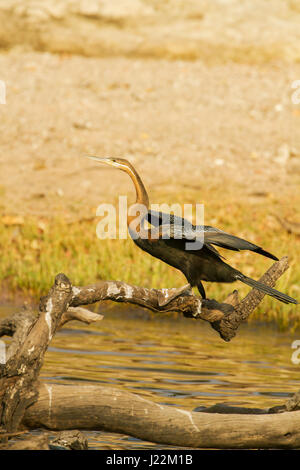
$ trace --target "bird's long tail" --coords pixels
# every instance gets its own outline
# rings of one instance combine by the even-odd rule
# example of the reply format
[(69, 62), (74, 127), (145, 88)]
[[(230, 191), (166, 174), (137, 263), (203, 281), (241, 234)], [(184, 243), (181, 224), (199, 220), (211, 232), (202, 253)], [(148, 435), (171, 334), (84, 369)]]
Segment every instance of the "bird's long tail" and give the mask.
[(282, 302), (286, 303), (286, 304), (290, 303), (297, 304), (299, 303), (294, 299), (289, 296), (274, 289), (260, 282), (243, 275), (241, 272), (236, 275), (236, 279), (252, 287), (261, 291), (266, 294), (271, 296)]

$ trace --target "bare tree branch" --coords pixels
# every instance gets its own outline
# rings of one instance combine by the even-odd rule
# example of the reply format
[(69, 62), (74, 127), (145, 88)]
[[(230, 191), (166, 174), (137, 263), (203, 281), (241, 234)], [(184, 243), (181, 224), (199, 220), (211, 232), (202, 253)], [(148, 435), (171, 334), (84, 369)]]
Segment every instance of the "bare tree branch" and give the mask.
[(104, 316), (100, 314), (92, 312), (84, 308), (80, 307), (69, 307), (67, 311), (63, 313), (58, 328), (60, 328), (66, 323), (73, 320), (81, 321), (82, 322), (88, 324), (102, 320)]
[(177, 289), (173, 288), (169, 289), (151, 289), (130, 285), (120, 281), (100, 281), (99, 283), (83, 287), (73, 286), (73, 296), (71, 302), (71, 306), (86, 305), (105, 300), (111, 300), (117, 302), (126, 302), (138, 305), (156, 312), (178, 312), (182, 313), (186, 316), (212, 322), (222, 318), (225, 314), (234, 310), (231, 305), (224, 304), (220, 304), (214, 300), (204, 300), (194, 295), (191, 289), (190, 285)]
[[(138, 305), (156, 312), (179, 312), (188, 317), (205, 320), (211, 323), (213, 328), (218, 331), (222, 339), (229, 341), (234, 337), (240, 324), (245, 321), (263, 299), (265, 294), (253, 288), (246, 297), (240, 302), (238, 302), (238, 295), (236, 290), (222, 303), (209, 299), (203, 299), (193, 294), (190, 286), (188, 285), (178, 289), (147, 289), (142, 287), (134, 286), (118, 281), (102, 281), (98, 283), (84, 287), (77, 287), (73, 286), (73, 296), (71, 302), (72, 306), (86, 305), (105, 300), (111, 300), (117, 302), (127, 302)], [(284, 257), (279, 261), (274, 263), (265, 274), (261, 277), (260, 282), (264, 283), (269, 286), (273, 287), (278, 279), (288, 268), (288, 258)]]
[[(263, 299), (265, 295), (264, 293), (256, 289), (252, 289), (240, 303), (235, 306), (234, 311), (220, 321), (212, 325), (220, 334), (221, 338), (229, 342), (236, 334), (236, 332), (241, 323), (246, 321), (250, 315), (257, 307)], [(273, 287), (278, 279), (282, 276), (289, 266), (288, 261), (288, 257), (286, 256), (273, 264), (259, 280), (263, 284)]]

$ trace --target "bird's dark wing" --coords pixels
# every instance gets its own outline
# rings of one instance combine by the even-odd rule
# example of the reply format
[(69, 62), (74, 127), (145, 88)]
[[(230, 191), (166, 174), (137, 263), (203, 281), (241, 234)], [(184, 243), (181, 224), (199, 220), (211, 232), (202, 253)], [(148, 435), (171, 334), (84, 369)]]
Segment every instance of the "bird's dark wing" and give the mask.
[(183, 219), (182, 217), (171, 214), (149, 210), (146, 216), (146, 218), (147, 222), (156, 227), (163, 225), (169, 225), (183, 226), (184, 224), (191, 227), (193, 226), (187, 219)]
[(249, 250), (257, 253), (272, 259), (278, 261), (278, 258), (272, 254), (264, 250), (260, 247), (248, 241), (222, 231), (216, 230), (218, 231), (210, 230), (204, 232), (204, 239), (205, 243), (209, 243), (228, 249), (235, 251), (245, 250)]
[[(245, 240), (209, 226), (188, 226), (186, 227), (173, 224), (175, 225), (162, 225), (156, 230), (159, 230), (159, 238), (170, 239), (180, 239), (192, 242), (197, 240), (203, 245), (209, 246), (211, 250), (216, 252), (220, 256), (218, 252), (210, 245), (214, 245), (234, 251), (249, 250), (265, 256), (274, 260), (278, 260), (278, 258), (254, 244)], [(195, 248), (195, 251), (199, 250), (199, 248)], [(190, 250), (194, 251), (191, 247)]]

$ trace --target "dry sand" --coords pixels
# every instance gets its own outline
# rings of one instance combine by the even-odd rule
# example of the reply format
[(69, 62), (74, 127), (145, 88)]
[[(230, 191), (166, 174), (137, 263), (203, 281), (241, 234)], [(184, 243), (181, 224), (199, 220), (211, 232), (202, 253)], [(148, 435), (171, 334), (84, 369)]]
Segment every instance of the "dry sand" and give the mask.
[[(2, 1), (0, 7), (1, 31), (0, 80), (6, 81), (7, 103), (0, 106), (1, 145), (0, 162), (0, 209), (2, 213), (51, 215), (71, 211), (83, 214), (86, 207), (95, 207), (101, 202), (111, 202), (116, 194), (127, 194), (132, 188), (126, 174), (102, 167), (82, 156), (90, 154), (127, 157), (138, 168), (150, 192), (168, 191), (174, 194), (175, 202), (186, 202), (181, 199), (181, 189), (220, 185), (224, 192), (235, 191), (238, 198), (269, 192), (292, 194), (298, 191), (300, 178), (300, 106), (292, 103), (292, 82), (300, 78), (299, 26), (300, 12), (299, 1), (237, 1), (185, 2), (133, 1), (129, 10), (128, 1), (108, 2), (51, 1), (39, 2)], [(144, 47), (130, 47), (130, 38), (136, 40), (142, 36)], [(181, 60), (188, 57), (198, 60)]]

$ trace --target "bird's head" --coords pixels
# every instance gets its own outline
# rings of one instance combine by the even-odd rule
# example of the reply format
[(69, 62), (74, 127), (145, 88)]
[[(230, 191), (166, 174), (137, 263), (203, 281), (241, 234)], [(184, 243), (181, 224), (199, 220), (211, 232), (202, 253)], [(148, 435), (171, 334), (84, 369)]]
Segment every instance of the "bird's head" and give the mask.
[(147, 209), (149, 205), (149, 201), (147, 193), (141, 179), (135, 169), (129, 161), (125, 159), (116, 157), (104, 157), (91, 156), (87, 157), (90, 158), (101, 163), (107, 164), (120, 169), (128, 174), (131, 178), (135, 186), (136, 190), (136, 195), (137, 197), (136, 202), (139, 204), (143, 204)]
[(110, 165), (120, 169), (121, 170), (125, 171), (128, 170), (128, 166), (130, 168), (131, 166), (129, 162), (125, 159), (121, 158), (109, 157), (102, 157), (92, 156), (88, 156), (88, 158), (92, 159), (99, 162), (100, 163), (102, 163)]

